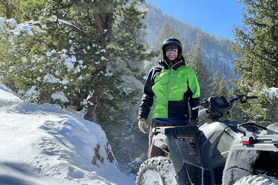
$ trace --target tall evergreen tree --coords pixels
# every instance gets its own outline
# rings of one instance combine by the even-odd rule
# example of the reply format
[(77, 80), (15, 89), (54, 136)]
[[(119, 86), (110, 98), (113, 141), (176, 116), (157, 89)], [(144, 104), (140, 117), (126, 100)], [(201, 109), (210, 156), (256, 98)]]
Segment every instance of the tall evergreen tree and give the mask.
[(187, 60), (189, 64), (188, 65), (193, 68), (195, 72), (199, 82), (200, 86), (201, 96), (201, 100), (204, 98), (208, 98), (211, 94), (211, 85), (210, 87), (211, 82), (210, 77), (210, 73), (205, 64), (203, 60), (202, 50), (201, 41), (201, 32), (199, 31), (198, 33), (197, 40), (195, 45), (193, 44), (190, 51), (188, 53), (186, 57), (186, 61)]
[(219, 84), (219, 88), (217, 94), (220, 96), (226, 96), (224, 97), (229, 98), (229, 92), (227, 86), (227, 82), (224, 77), (223, 77), (220, 82)]
[(229, 88), (227, 80), (223, 77), (221, 78), (219, 71), (216, 71), (216, 72), (212, 80), (212, 96), (223, 96), (228, 100), (232, 98), (233, 98), (234, 94), (233, 95), (234, 90), (231, 88)]
[[(85, 117), (92, 121), (103, 123), (115, 122), (117, 121), (108, 115), (113, 114), (119, 115), (122, 111), (118, 106), (125, 101), (132, 102), (136, 96), (138, 90), (134, 89), (123, 89), (123, 76), (126, 72), (124, 68), (116, 67), (119, 62), (127, 61), (130, 62), (143, 60), (147, 56), (146, 52), (147, 48), (142, 41), (142, 36), (140, 37), (140, 31), (146, 26), (141, 22), (146, 12), (137, 8), (138, 3), (143, 3), (144, 1), (125, 0), (117, 1), (111, 0), (77, 1), (73, 0), (65, 1), (39, 0), (41, 1), (28, 0), (26, 1), (0, 1), (0, 9), (7, 9), (3, 16), (7, 18), (15, 18), (18, 23), (33, 20), (33, 22), (27, 23), (33, 26), (33, 31), (34, 35), (24, 34), (21, 38), (6, 35), (1, 41), (1, 56), (6, 56), (2, 61), (6, 64), (1, 66), (5, 82), (17, 89), (21, 89), (27, 91), (34, 86), (38, 92), (37, 100), (41, 102), (53, 102), (52, 94), (56, 93), (60, 93), (67, 97), (67, 104), (73, 105), (80, 108), (84, 105), (88, 106), (88, 111)], [(18, 11), (7, 11), (12, 7), (16, 7)], [(13, 42), (6, 42), (9, 36), (14, 39)], [(51, 77), (52, 81), (46, 81), (45, 77)], [(9, 68), (13, 68), (13, 73), (9, 72)], [(9, 45), (12, 49), (4, 49)], [(25, 69), (21, 70), (24, 65)]]
[(235, 28), (235, 37), (236, 41), (234, 45), (234, 52), (242, 57), (235, 61), (235, 68), (237, 73), (241, 75), (241, 79), (238, 80), (237, 86), (242, 93), (246, 93), (259, 95), (259, 106), (257, 105), (251, 106), (252, 110), (246, 106), (246, 111), (254, 118), (260, 120), (267, 119), (265, 120), (277, 121), (277, 116), (278, 105), (277, 98), (271, 99), (267, 98), (263, 92), (267, 89), (272, 88), (278, 88), (278, 64), (277, 60), (278, 56), (278, 12), (278, 0), (272, 0), (266, 1), (258, 0), (243, 0), (244, 7), (243, 10), (243, 24), (242, 28)]
[(221, 79), (219, 71), (216, 71), (216, 72), (213, 77), (212, 84), (212, 96), (217, 96), (221, 95), (217, 93), (219, 92), (218, 90), (220, 89), (219, 84), (220, 86)]

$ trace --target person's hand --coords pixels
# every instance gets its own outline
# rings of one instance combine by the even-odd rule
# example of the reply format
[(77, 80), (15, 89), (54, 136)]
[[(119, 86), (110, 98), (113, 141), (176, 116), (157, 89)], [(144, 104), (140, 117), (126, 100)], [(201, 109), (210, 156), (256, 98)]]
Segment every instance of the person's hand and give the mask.
[(145, 135), (147, 133), (144, 128), (145, 126), (145, 128), (149, 128), (149, 126), (146, 119), (142, 118), (140, 118), (138, 124), (138, 126), (141, 132), (143, 132)]
[(190, 126), (197, 126), (198, 124), (198, 120), (192, 120), (187, 124)]

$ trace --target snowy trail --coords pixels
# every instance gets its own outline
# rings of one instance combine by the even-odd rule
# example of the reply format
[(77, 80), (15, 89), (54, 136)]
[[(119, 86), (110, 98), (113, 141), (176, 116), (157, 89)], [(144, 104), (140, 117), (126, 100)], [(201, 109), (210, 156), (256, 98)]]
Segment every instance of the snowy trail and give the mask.
[[(134, 179), (120, 172), (116, 165), (116, 161), (109, 162), (108, 153), (111, 149), (104, 132), (99, 125), (82, 119), (78, 117), (63, 111), (57, 106), (53, 105), (48, 105), (38, 106), (29, 102), (25, 102), (21, 100), (12, 92), (4, 86), (0, 85), (0, 184), (23, 185), (53, 185), (57, 184), (62, 185), (64, 184), (69, 185), (79, 184), (86, 185), (115, 185), (131, 185), (135, 184)], [(94, 156), (98, 156), (96, 159), (96, 165), (91, 164)]]

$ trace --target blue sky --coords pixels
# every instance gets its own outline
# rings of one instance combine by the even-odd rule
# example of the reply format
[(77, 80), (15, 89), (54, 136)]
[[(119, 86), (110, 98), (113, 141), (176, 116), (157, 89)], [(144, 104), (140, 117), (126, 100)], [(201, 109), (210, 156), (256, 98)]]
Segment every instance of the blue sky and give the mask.
[(242, 18), (242, 10), (241, 12), (242, 5), (238, 4), (238, 0), (146, 0), (146, 2), (154, 5), (158, 8), (162, 10), (163, 14), (171, 15), (176, 18), (195, 27), (199, 27), (203, 31), (208, 33), (212, 35), (219, 36), (233, 41), (234, 37), (232, 31), (233, 25), (237, 26), (241, 26)]

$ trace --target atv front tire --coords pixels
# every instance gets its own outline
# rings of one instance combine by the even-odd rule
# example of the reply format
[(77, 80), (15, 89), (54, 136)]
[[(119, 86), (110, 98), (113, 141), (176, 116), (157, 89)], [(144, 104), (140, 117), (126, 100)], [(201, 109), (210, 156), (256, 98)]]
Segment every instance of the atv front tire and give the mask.
[(173, 165), (172, 161), (170, 159), (163, 157), (155, 157), (145, 161), (140, 167), (136, 177), (136, 185), (177, 185), (176, 179), (175, 178), (176, 174)]
[(273, 177), (270, 177), (266, 175), (250, 175), (248, 176), (242, 177), (242, 178), (237, 181), (236, 181), (234, 185), (253, 185), (257, 184), (262, 185), (276, 185), (278, 184), (278, 180)]

